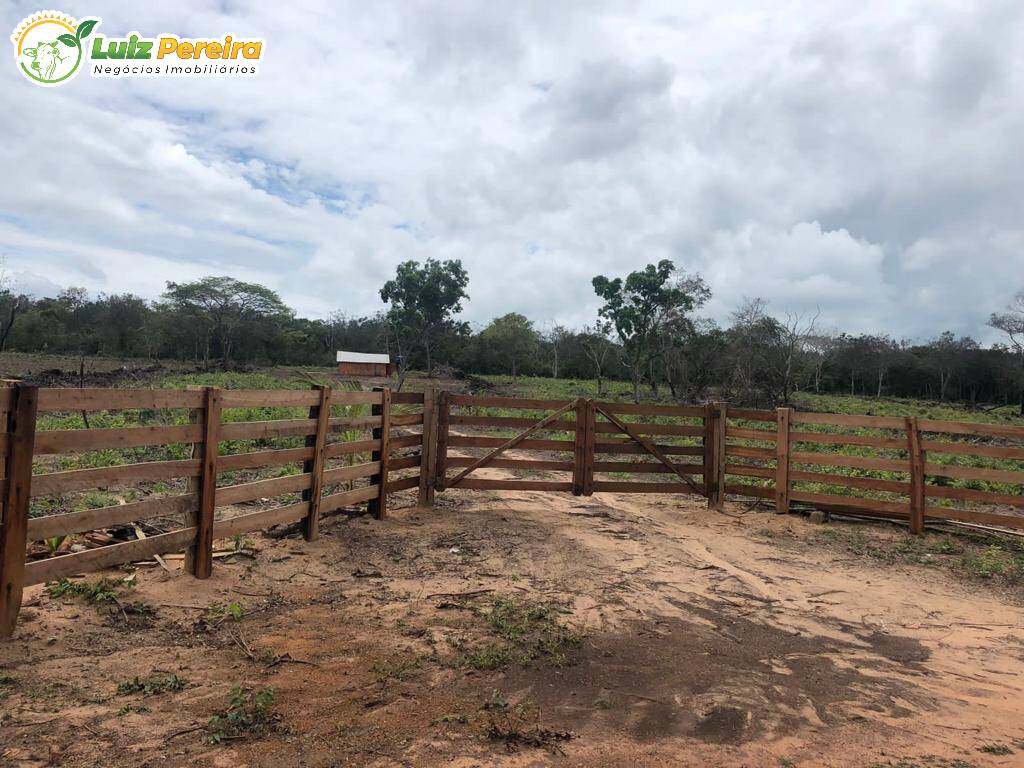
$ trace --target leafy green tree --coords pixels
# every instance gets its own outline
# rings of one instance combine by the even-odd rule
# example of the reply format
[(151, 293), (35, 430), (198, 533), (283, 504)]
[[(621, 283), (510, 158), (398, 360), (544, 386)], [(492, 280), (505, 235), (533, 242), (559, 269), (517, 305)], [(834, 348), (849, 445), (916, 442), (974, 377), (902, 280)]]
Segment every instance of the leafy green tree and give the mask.
[[(227, 276), (215, 277), (211, 276), (187, 283), (168, 282), (163, 297), (175, 310), (189, 319), (205, 332), (205, 340), (214, 342), (213, 354), (219, 357), (225, 369), (230, 365), (233, 347), (245, 332), (262, 323), (279, 323), (291, 318), (292, 312), (283, 302), (276, 292), (259, 284), (243, 282)], [(204, 351), (204, 359), (209, 360), (210, 350), (208, 342)]]
[(459, 260), (439, 261), (429, 258), (422, 266), (412, 259), (398, 265), (395, 278), (386, 282), (380, 291), (381, 299), (390, 305), (387, 315), (388, 324), (401, 346), (408, 350), (419, 348), (423, 350), (428, 376), (433, 374), (433, 350), (439, 339), (445, 333), (459, 332), (460, 326), (452, 317), (462, 310), (462, 300), (467, 298), (468, 274)]
[(666, 329), (679, 325), (679, 319), (689, 312), (705, 303), (711, 295), (700, 276), (687, 276), (674, 280), (675, 265), (669, 260), (662, 260), (656, 265), (649, 264), (642, 270), (632, 272), (625, 278), (610, 279), (601, 275), (594, 277), (592, 282), (595, 292), (605, 301), (598, 314), (612, 324), (623, 346), (623, 357), (632, 381), (635, 402), (639, 402), (639, 388), (645, 376), (649, 377), (654, 387), (655, 378), (652, 369), (654, 360), (663, 354)]
[(499, 356), (508, 362), (511, 375), (517, 377), (520, 362), (539, 351), (540, 337), (530, 320), (518, 313), (509, 313), (492, 321), (481, 333), (482, 340)]

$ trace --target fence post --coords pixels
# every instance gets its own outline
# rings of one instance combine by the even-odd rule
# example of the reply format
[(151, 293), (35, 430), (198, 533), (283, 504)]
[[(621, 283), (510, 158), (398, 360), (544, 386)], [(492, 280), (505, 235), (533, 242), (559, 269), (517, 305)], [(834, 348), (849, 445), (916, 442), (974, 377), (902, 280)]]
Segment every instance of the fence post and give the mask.
[(704, 404), (703, 423), (703, 476), (708, 508), (714, 508), (717, 503), (718, 484), (717, 483), (718, 455), (715, 444), (716, 440), (716, 411), (713, 404), (709, 401)]
[(717, 420), (715, 426), (715, 448), (716, 482), (717, 486), (715, 500), (715, 509), (724, 510), (726, 471), (726, 445), (728, 409), (728, 404), (724, 402), (717, 402), (716, 407)]
[(435, 452), (434, 486), (437, 491), (445, 491), (447, 446), (449, 427), (450, 407), (448, 391), (442, 391), (439, 396), (437, 414), (437, 438)]
[(790, 428), (792, 408), (786, 407), (777, 408), (776, 481), (775, 497), (776, 501), (776, 513), (781, 514), (788, 513), (790, 504), (790, 481), (789, 477), (790, 467)]
[(375, 392), (380, 390), (382, 397), (381, 405), (372, 405), (372, 415), (379, 415), (381, 419), (381, 427), (373, 429), (373, 440), (379, 439), (381, 444), (379, 450), (373, 452), (371, 460), (380, 462), (380, 472), (370, 477), (370, 484), (378, 484), (378, 497), (369, 501), (368, 508), (370, 512), (376, 519), (383, 520), (387, 515), (387, 490), (388, 468), (390, 449), (389, 443), (391, 402), (391, 390), (387, 388), (375, 388)]
[(0, 530), (0, 637), (10, 637), (14, 631), (23, 593), (28, 521), (31, 492), (32, 465), (38, 397), (38, 387), (14, 383), (11, 393), (12, 401), (7, 417), (8, 448), (5, 460), (5, 472), (7, 484), (3, 499), (2, 520), (3, 524)]
[(573, 464), (572, 493), (577, 496), (584, 495), (584, 479), (586, 472), (586, 452), (588, 440), (587, 429), (587, 402), (585, 398), (577, 397), (575, 404), (574, 459)]
[(434, 502), (434, 481), (435, 453), (437, 442), (437, 391), (432, 387), (426, 387), (423, 396), (423, 415), (419, 493), (417, 502), (421, 506), (432, 506)]
[(202, 442), (193, 444), (193, 458), (198, 457), (202, 461), (198, 481), (189, 484), (198, 490), (198, 500), (197, 511), (186, 515), (186, 526), (194, 525), (197, 529), (194, 541), (186, 552), (185, 570), (201, 580), (212, 576), (213, 552), (213, 531), (216, 502), (217, 478), (217, 460), (219, 452), (221, 412), (221, 390), (215, 387), (203, 387), (204, 393), (202, 415), (193, 410), (193, 422), (202, 424)]
[(910, 500), (910, 533), (917, 535), (923, 534), (924, 527), (925, 483), (925, 453), (922, 449), (919, 426), (917, 417), (906, 417), (905, 421), (907, 433), (911, 483)]
[(584, 466), (582, 490), (584, 496), (592, 496), (593, 492), (596, 439), (596, 411), (593, 399), (586, 399), (586, 438), (584, 454)]
[(305, 445), (313, 448), (313, 455), (303, 463), (303, 472), (310, 473), (310, 488), (302, 492), (302, 499), (309, 502), (309, 510), (303, 522), (303, 532), (305, 540), (312, 541), (319, 537), (319, 523), (324, 471), (324, 457), (331, 413), (332, 388), (328, 385), (314, 385), (313, 388), (319, 391), (319, 402), (309, 408), (309, 418), (317, 421), (315, 434), (306, 436)]

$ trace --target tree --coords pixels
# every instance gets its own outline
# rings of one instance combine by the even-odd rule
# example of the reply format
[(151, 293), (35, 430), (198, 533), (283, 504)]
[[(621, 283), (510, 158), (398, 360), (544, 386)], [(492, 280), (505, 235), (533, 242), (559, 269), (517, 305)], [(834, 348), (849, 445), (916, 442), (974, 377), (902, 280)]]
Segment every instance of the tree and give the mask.
[(481, 333), (481, 339), (500, 356), (506, 359), (509, 363), (511, 375), (516, 378), (518, 371), (518, 363), (532, 354), (536, 354), (539, 347), (539, 335), (533, 327), (533, 323), (521, 314), (512, 312), (493, 320)]
[(669, 324), (702, 304), (710, 297), (710, 293), (699, 276), (688, 277), (672, 282), (675, 266), (670, 260), (662, 260), (656, 265), (647, 265), (643, 270), (631, 272), (624, 280), (620, 278), (610, 279), (599, 274), (591, 280), (595, 293), (605, 301), (598, 314), (612, 324), (623, 346), (624, 361), (630, 373), (635, 401), (639, 403), (639, 387), (645, 375), (649, 375), (652, 362), (663, 353), (664, 347), (661, 335)]
[(381, 299), (390, 305), (386, 318), (394, 333), (407, 350), (420, 346), (424, 352), (428, 377), (433, 373), (432, 351), (442, 332), (459, 330), (452, 316), (462, 311), (462, 300), (467, 298), (468, 275), (460, 260), (439, 261), (428, 258), (422, 267), (417, 261), (409, 260), (398, 265), (395, 278), (386, 282), (380, 291)]
[(1016, 294), (1005, 312), (991, 314), (988, 324), (992, 327), (1003, 332), (1007, 338), (1018, 359), (1019, 413), (1024, 417), (1024, 289)]
[(615, 349), (615, 345), (608, 338), (611, 331), (611, 322), (598, 320), (593, 326), (585, 326), (581, 334), (581, 343), (587, 357), (594, 366), (598, 397), (603, 395), (603, 374), (606, 368), (606, 362), (610, 353)]
[(564, 348), (573, 337), (574, 334), (568, 329), (560, 325), (555, 325), (548, 336), (548, 342), (550, 343), (552, 354), (552, 378), (559, 378), (559, 370), (560, 354)]
[(31, 305), (31, 300), (27, 295), (15, 293), (12, 279), (6, 270), (0, 270), (0, 352), (5, 350), (10, 334), (18, 317), (26, 311)]
[(225, 370), (229, 366), (233, 347), (239, 339), (243, 329), (256, 330), (254, 326), (266, 322), (275, 323), (291, 318), (292, 312), (274, 291), (259, 284), (242, 282), (226, 276), (214, 277), (210, 276), (194, 282), (180, 283), (168, 282), (163, 296), (174, 309), (195, 321), (204, 332), (204, 360), (208, 361), (210, 354), (209, 341), (214, 343), (213, 353), (220, 358)]

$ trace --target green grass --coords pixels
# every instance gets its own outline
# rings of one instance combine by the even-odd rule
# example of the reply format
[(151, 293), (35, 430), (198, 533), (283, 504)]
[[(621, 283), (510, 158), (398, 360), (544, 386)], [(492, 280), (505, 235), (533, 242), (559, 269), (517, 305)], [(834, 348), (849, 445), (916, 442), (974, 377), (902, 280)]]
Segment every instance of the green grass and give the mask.
[(504, 669), (515, 663), (528, 665), (539, 660), (554, 667), (570, 664), (572, 652), (581, 644), (581, 635), (560, 621), (560, 612), (554, 606), (508, 597), (499, 597), (473, 607), (474, 614), (483, 624), (489, 636), (485, 641), (476, 644), (456, 643), (456, 649), (460, 651), (458, 665), (473, 669), (490, 671)]
[(127, 695), (142, 694), (146, 696), (156, 695), (171, 692), (183, 691), (188, 681), (176, 674), (154, 673), (148, 676), (140, 678), (139, 676), (120, 682), (117, 687), (117, 695)]

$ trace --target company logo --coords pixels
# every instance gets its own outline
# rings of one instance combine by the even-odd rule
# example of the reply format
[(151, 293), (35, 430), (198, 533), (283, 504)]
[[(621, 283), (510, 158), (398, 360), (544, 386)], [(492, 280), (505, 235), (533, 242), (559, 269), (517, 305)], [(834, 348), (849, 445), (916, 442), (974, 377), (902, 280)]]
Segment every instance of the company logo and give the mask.
[(41, 86), (50, 87), (60, 85), (70, 80), (79, 70), (85, 56), (83, 41), (101, 20), (92, 18), (77, 22), (71, 16), (55, 11), (42, 11), (23, 20), (15, 30), (11, 37), (14, 47), (15, 60), (21, 73), (29, 80)]
[(99, 18), (91, 17), (78, 21), (58, 11), (42, 11), (23, 20), (12, 34), (15, 60), (22, 74), (33, 83), (44, 86), (60, 85), (68, 81), (82, 68), (88, 68), (93, 77), (121, 78), (130, 77), (252, 77), (258, 73), (257, 63), (263, 60), (263, 39), (239, 38), (230, 34), (217, 38), (181, 38), (171, 33), (148, 38), (135, 31), (124, 37), (107, 37), (98, 33), (86, 40), (100, 22)]

